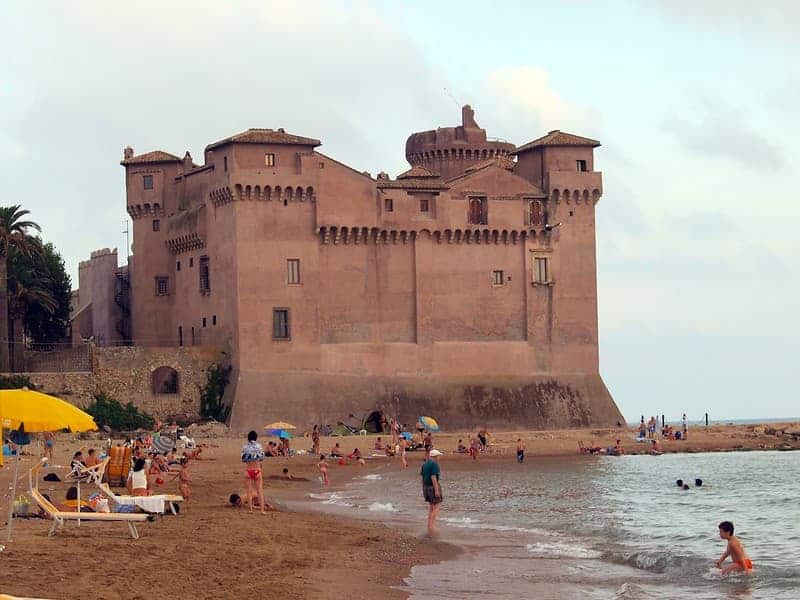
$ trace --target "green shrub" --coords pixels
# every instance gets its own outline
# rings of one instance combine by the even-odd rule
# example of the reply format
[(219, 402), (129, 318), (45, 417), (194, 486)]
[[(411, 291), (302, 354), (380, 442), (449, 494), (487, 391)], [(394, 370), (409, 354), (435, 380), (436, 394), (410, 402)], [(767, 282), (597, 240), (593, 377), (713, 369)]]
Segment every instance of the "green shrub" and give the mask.
[(231, 369), (230, 365), (226, 367), (215, 364), (212, 364), (209, 368), (207, 374), (207, 383), (201, 390), (201, 414), (203, 418), (209, 419), (213, 419), (220, 422), (225, 422), (229, 415), (230, 407), (224, 405), (222, 400), (225, 388), (229, 381), (229, 377)]
[(31, 382), (28, 376), (22, 375), (16, 375), (4, 376), (0, 375), (0, 389), (19, 389), (25, 387), (31, 390), (37, 390), (36, 386)]
[(99, 427), (107, 426), (114, 430), (121, 431), (130, 431), (141, 428), (147, 430), (154, 426), (155, 420), (152, 416), (138, 409), (130, 401), (125, 405), (103, 394), (98, 394), (91, 405), (85, 411), (93, 416)]

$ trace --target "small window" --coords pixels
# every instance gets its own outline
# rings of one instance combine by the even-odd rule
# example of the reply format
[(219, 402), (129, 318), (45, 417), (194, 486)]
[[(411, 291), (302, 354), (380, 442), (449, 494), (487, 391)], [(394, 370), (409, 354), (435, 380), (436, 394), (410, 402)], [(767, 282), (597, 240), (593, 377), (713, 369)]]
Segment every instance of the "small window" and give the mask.
[(274, 153), (268, 153), (266, 154), (265, 155), (265, 165), (270, 167), (275, 166), (275, 157)]
[(488, 203), (486, 198), (472, 198), (469, 202), (468, 224), (488, 224)]
[(146, 190), (152, 190), (154, 186), (153, 180), (153, 176), (151, 175), (144, 175), (143, 178), (143, 188)]
[(153, 219), (152, 224), (152, 229), (155, 233), (156, 232), (160, 231), (160, 220), (158, 219)]
[(181, 263), (182, 262), (178, 261), (176, 263), (176, 271), (181, 271)]
[(393, 212), (393, 200), (388, 198), (384, 200), (384, 207), (386, 212)]
[(182, 326), (179, 326), (178, 329), (179, 346), (183, 346), (183, 333)]
[(216, 326), (217, 324), (217, 317), (218, 316), (214, 315), (212, 317), (212, 326)]
[(289, 310), (285, 308), (277, 308), (273, 310), (273, 339), (280, 340), (290, 340)]
[(224, 171), (227, 172), (228, 170), (228, 159), (226, 155), (224, 158), (223, 156), (223, 163)]
[(421, 199), (420, 202), (420, 212), (426, 213), (429, 212), (429, 200), (427, 199)]
[(585, 160), (578, 160), (576, 161), (577, 165), (577, 171), (582, 172), (586, 172), (587, 170), (587, 161)]
[(192, 268), (193, 266), (193, 257), (190, 257), (189, 260), (189, 267)]
[(155, 279), (156, 295), (161, 296), (168, 295), (168, 277), (156, 277)]
[(206, 328), (207, 324), (207, 320), (206, 317), (203, 317), (202, 320), (202, 327), (205, 328)]
[(324, 169), (325, 165), (325, 163), (323, 162), (319, 162), (319, 167), (320, 169)]
[(548, 258), (544, 257), (535, 257), (533, 267), (534, 272), (533, 273), (534, 282), (542, 284), (549, 283), (549, 271)]
[(500, 270), (493, 270), (493, 285), (498, 286), (502, 286), (505, 282), (504, 271)]
[(300, 284), (300, 259), (287, 259), (287, 280), (288, 284)]
[(211, 290), (210, 285), (210, 271), (209, 256), (202, 256), (199, 260), (199, 289), (202, 294), (209, 294)]

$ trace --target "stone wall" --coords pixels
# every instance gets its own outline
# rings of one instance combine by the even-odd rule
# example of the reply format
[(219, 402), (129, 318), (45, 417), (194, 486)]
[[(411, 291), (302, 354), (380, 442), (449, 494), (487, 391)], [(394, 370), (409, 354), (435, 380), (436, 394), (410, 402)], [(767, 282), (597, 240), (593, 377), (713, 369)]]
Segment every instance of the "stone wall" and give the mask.
[[(93, 348), (91, 352), (92, 370), (85, 372), (32, 372), (17, 374), (28, 376), (33, 384), (41, 391), (65, 399), (78, 406), (84, 408), (91, 402), (95, 394), (103, 393), (123, 403), (132, 402), (138, 408), (160, 419), (195, 419), (199, 416), (201, 388), (206, 384), (206, 369), (221, 357), (219, 352), (213, 348), (196, 346), (168, 348), (119, 347)], [(178, 377), (178, 389), (176, 394), (153, 393), (152, 384), (152, 373), (160, 367), (169, 367), (176, 370)]]

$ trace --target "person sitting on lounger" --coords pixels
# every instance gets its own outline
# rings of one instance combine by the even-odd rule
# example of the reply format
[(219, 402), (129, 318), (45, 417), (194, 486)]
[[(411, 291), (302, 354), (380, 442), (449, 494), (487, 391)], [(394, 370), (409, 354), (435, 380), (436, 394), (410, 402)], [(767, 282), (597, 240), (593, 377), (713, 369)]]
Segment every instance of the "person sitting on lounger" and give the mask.
[(146, 462), (144, 458), (137, 458), (132, 469), (129, 473), (127, 481), (127, 488), (130, 495), (137, 496), (146, 496), (149, 494), (148, 487), (148, 478), (145, 468)]
[(86, 467), (92, 467), (100, 464), (100, 461), (96, 454), (95, 448), (90, 448), (87, 453), (87, 455), (85, 458), (84, 463)]

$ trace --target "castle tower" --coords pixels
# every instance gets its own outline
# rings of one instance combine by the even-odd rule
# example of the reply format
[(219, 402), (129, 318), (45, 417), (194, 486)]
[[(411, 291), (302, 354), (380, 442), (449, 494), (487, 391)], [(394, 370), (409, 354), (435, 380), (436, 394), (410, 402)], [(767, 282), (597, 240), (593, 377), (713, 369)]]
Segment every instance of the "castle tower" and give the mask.
[(469, 105), (462, 106), (462, 126), (445, 127), (427, 131), (414, 133), (407, 139), (405, 155), (411, 166), (421, 166), (438, 173), (446, 180), (462, 174), (466, 169), (475, 164), (496, 157), (506, 157), (514, 151), (515, 145), (506, 142), (487, 138), (486, 131), (478, 126), (474, 118), (474, 112)]

